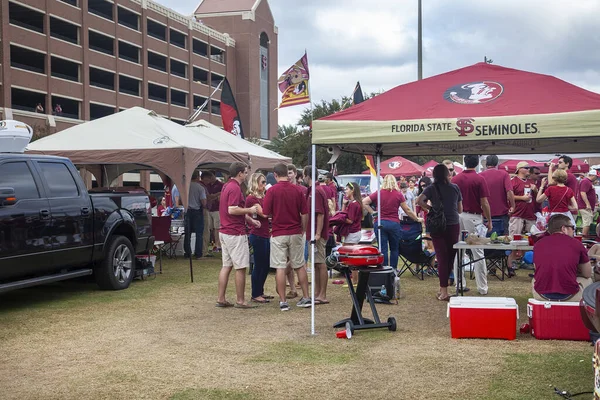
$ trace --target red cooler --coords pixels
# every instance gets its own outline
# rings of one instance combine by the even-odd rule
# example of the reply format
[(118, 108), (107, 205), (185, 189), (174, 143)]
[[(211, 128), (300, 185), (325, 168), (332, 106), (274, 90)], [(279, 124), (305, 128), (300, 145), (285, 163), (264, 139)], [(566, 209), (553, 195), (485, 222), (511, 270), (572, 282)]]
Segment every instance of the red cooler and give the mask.
[(495, 297), (452, 297), (449, 302), (447, 314), (450, 320), (451, 338), (481, 338), (514, 340), (516, 336), (518, 314), (518, 306), (513, 298)]
[(580, 311), (579, 302), (560, 302), (540, 301), (533, 299), (528, 299), (527, 312), (532, 335), (537, 339), (570, 340), (575, 340), (586, 341), (590, 340), (589, 330), (585, 326), (582, 319)]
[(376, 247), (368, 245), (344, 245), (337, 249), (339, 256), (338, 255), (339, 262), (351, 267), (379, 267), (383, 262), (383, 256)]

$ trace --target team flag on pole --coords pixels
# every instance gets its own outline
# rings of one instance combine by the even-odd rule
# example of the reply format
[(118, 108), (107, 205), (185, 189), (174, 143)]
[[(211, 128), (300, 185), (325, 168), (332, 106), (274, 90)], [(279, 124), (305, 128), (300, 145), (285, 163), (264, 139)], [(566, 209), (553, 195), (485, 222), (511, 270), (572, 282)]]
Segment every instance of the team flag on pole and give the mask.
[(364, 98), (362, 90), (359, 82), (358, 81), (354, 90), (353, 97), (353, 104), (355, 105), (360, 103), (364, 101)]
[(367, 156), (365, 155), (366, 164), (370, 172), (370, 193), (374, 193), (378, 190), (379, 186), (377, 180), (377, 173), (375, 168), (376, 166), (374, 161), (373, 156)]
[(224, 78), (223, 86), (221, 96), (220, 111), (222, 119), (223, 127), (227, 132), (239, 137), (244, 138), (241, 120), (240, 118), (238, 109), (234, 98), (233, 93), (227, 78)]
[(279, 108), (309, 103), (310, 101), (308, 81), (309, 83), (309, 71), (306, 51), (304, 56), (281, 75), (278, 80), (279, 89), (282, 93), (282, 99)]

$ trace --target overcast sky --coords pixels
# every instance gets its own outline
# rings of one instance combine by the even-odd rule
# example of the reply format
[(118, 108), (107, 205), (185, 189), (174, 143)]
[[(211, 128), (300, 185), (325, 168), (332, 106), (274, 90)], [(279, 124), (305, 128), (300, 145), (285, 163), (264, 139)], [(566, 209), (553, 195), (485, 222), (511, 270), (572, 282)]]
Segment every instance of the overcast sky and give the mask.
[[(428, 77), (480, 62), (486, 56), (498, 65), (552, 75), (600, 94), (600, 0), (451, 0), (423, 0), (423, 76)], [(311, 95), (313, 102), (351, 95), (357, 80), (365, 93), (386, 90), (417, 79), (417, 0), (268, 0), (279, 30), (279, 74), (299, 59), (307, 48), (309, 58)], [(193, 13), (199, 0), (157, 0), (163, 4), (185, 15)], [(279, 110), (279, 124), (294, 124), (305, 106), (301, 105)]]

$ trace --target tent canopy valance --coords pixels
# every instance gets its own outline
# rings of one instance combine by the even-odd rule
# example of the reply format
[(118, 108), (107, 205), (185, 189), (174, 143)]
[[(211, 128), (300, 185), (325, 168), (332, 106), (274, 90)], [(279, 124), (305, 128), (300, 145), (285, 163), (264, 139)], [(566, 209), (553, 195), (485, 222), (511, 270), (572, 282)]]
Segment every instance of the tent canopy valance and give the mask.
[(342, 150), (364, 154), (403, 155), (523, 154), (560, 152), (565, 154), (595, 152), (600, 146), (600, 95), (583, 89), (551, 76), (522, 71), (484, 63), (474, 65), (397, 87), (348, 109), (313, 122), (312, 143), (318, 145), (338, 145)]

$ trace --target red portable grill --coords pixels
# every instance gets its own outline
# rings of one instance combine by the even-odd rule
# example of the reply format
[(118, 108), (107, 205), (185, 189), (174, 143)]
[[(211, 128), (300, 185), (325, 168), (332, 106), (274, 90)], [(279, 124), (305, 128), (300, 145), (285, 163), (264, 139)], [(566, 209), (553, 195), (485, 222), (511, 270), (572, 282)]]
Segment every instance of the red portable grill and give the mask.
[[(345, 327), (353, 334), (354, 330), (380, 328), (387, 328), (391, 331), (395, 331), (397, 327), (395, 318), (390, 316), (386, 322), (381, 322), (368, 284), (370, 272), (377, 271), (392, 270), (389, 266), (382, 266), (383, 260), (383, 256), (376, 247), (368, 245), (348, 245), (337, 248), (337, 263), (332, 263), (328, 262), (327, 265), (331, 266), (345, 275), (353, 305), (351, 316), (334, 324), (334, 328)], [(365, 299), (366, 297), (371, 309), (373, 316), (373, 320), (363, 318), (361, 310)], [(355, 288), (351, 278), (351, 273), (352, 269), (358, 271), (359, 280)]]
[(585, 326), (592, 332), (596, 333), (600, 332), (600, 293), (597, 292), (600, 290), (600, 282), (595, 282), (584, 289), (582, 298), (580, 301), (580, 312)]

